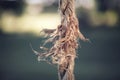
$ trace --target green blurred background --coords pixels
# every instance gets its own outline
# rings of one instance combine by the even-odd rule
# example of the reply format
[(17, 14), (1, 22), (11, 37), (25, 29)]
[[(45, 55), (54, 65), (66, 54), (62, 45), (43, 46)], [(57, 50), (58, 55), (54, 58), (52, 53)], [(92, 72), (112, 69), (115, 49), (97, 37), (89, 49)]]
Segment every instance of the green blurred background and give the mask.
[[(40, 31), (45, 28), (52, 29), (56, 28), (60, 23), (60, 18), (58, 10), (58, 0), (1, 0), (0, 3), (0, 80), (58, 80), (57, 75), (57, 67), (48, 64), (44, 62), (38, 62), (37, 60), (37, 56), (34, 55), (31, 49), (29, 44), (31, 43), (34, 49), (40, 52), (39, 46), (43, 44), (43, 43), (45, 39), (44, 34), (40, 34)], [(91, 40), (91, 43), (80, 41), (81, 49), (79, 45), (79, 47), (77, 51), (78, 55), (78, 58), (76, 59), (75, 72), (76, 80), (120, 80), (120, 0), (76, 0), (76, 13), (80, 23), (80, 27), (81, 31), (85, 36)]]

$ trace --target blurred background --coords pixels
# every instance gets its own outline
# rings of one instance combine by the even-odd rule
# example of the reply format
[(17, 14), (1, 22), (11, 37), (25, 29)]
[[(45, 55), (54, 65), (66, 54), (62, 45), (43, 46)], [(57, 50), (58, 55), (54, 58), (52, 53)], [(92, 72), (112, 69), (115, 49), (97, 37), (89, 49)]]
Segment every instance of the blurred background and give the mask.
[[(40, 45), (42, 45), (45, 39), (44, 34), (40, 33), (41, 30), (45, 28), (52, 29), (56, 28), (60, 23), (60, 18), (58, 10), (58, 0), (0, 0), (0, 80), (58, 80), (57, 75), (57, 68), (44, 62), (38, 62), (36, 57), (33, 53), (31, 49), (29, 44), (31, 43), (34, 49), (40, 52), (41, 50), (39, 49)], [(78, 57), (76, 60), (75, 72), (76, 80), (120, 80), (120, 25), (120, 0), (76, 0), (76, 13), (79, 20), (81, 32), (88, 38), (91, 40), (91, 43), (80, 41), (81, 48), (79, 47), (77, 51), (78, 55)]]

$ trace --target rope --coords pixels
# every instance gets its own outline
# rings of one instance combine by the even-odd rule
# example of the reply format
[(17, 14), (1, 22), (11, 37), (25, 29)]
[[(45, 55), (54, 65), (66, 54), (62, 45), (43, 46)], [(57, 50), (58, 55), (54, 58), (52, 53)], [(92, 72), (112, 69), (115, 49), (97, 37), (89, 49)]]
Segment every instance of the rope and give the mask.
[(61, 24), (65, 23), (64, 24), (64, 25), (67, 24), (68, 20), (69, 22), (69, 17), (72, 16), (74, 16), (75, 11), (73, 10), (75, 10), (74, 7), (74, 0), (60, 0), (59, 4), (59, 8), (61, 15), (62, 21), (61, 19)]
[[(76, 51), (75, 51), (78, 46), (77, 39), (78, 37), (83, 40), (85, 41), (88, 39), (85, 39), (85, 38), (79, 30), (79, 26), (78, 21), (75, 14), (75, 0), (59, 0), (59, 9), (61, 16), (61, 28), (62, 26), (61, 30), (62, 30), (66, 29), (65, 30), (64, 34), (61, 34), (59, 35), (62, 36), (64, 35), (64, 37), (61, 37), (59, 41), (61, 43), (65, 42), (67, 42), (63, 44), (65, 44), (64, 48), (63, 48), (65, 53), (64, 55), (65, 57), (61, 63), (58, 68), (59, 74), (59, 80), (72, 80), (76, 79), (74, 77), (74, 60), (76, 56)], [(61, 39), (61, 42), (60, 41)], [(68, 56), (65, 56), (66, 55)]]
[[(82, 34), (79, 29), (79, 26), (78, 21), (75, 14), (75, 0), (59, 0), (59, 9), (61, 17), (61, 23), (62, 24), (58, 25), (57, 29), (53, 30), (44, 29), (43, 31), (47, 34), (48, 34), (49, 38), (50, 39), (46, 40), (42, 47), (39, 48), (43, 49), (49, 49), (47, 50), (48, 51), (44, 50), (44, 53), (39, 53), (38, 58), (38, 59), (42, 61), (45, 60), (50, 61), (50, 63), (57, 64), (58, 66), (58, 70), (59, 80), (75, 80), (74, 77), (74, 61), (76, 57), (76, 50), (78, 46), (78, 44), (77, 39), (79, 38), (84, 41), (89, 40), (85, 38)], [(44, 47), (48, 42), (52, 42), (53, 44), (50, 49)], [(36, 53), (36, 52), (34, 49), (33, 51)], [(51, 58), (48, 58), (49, 57)]]

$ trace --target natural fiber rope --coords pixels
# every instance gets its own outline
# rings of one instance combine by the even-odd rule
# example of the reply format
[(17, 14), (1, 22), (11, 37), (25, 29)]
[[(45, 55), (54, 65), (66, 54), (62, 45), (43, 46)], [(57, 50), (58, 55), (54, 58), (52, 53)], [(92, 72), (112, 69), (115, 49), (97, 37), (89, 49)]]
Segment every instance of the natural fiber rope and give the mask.
[[(77, 39), (79, 38), (84, 41), (88, 40), (89, 39), (85, 39), (81, 32), (79, 30), (79, 26), (78, 21), (75, 14), (75, 0), (59, 0), (59, 9), (61, 17), (61, 24), (56, 28), (58, 29), (53, 30), (45, 29), (43, 30), (47, 35), (48, 33), (49, 39), (45, 41), (44, 45), (41, 47), (40, 48), (46, 51), (43, 53), (39, 53), (34, 50), (33, 50), (36, 54), (37, 56), (38, 54), (38, 60), (50, 62), (52, 60), (51, 64), (57, 64), (58, 66), (58, 68), (59, 80), (74, 80), (74, 60), (76, 57), (76, 50), (78, 46)], [(52, 42), (53, 44), (53, 46), (49, 49), (48, 49), (44, 47), (46, 43), (49, 43), (47, 42)], [(47, 58), (50, 57), (50, 60)]]
[(68, 20), (69, 16), (73, 16), (75, 12), (74, 11), (74, 5), (73, 0), (60, 0), (59, 4), (59, 8), (61, 15), (62, 21), (61, 19), (61, 24), (68, 26), (66, 25), (69, 20), (69, 18)]
[(59, 8), (61, 16), (61, 25), (66, 28), (67, 28), (66, 31), (66, 35), (63, 39), (65, 40), (63, 41), (69, 41), (65, 44), (69, 45), (64, 47), (66, 51), (64, 55), (65, 55), (65, 54), (69, 56), (65, 56), (64, 61), (61, 61), (63, 62), (59, 65), (58, 66), (59, 80), (72, 80), (76, 79), (74, 77), (74, 72), (73, 74), (74, 68), (74, 60), (76, 56), (76, 54), (75, 50), (77, 46), (77, 38), (78, 34), (77, 31), (79, 30), (78, 27), (78, 22), (75, 15), (75, 11), (74, 0), (60, 0), (59, 4)]

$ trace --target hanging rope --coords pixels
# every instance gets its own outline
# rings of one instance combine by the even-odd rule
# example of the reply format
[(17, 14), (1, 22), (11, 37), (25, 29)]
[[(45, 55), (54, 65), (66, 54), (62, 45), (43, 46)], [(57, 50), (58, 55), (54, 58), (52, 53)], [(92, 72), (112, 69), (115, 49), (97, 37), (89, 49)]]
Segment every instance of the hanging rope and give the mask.
[[(45, 41), (45, 42), (42, 47), (39, 47), (44, 50), (44, 53), (39, 53), (34, 50), (33, 50), (36, 55), (38, 56), (38, 60), (41, 61), (46, 61), (51, 63), (52, 64), (57, 64), (58, 66), (58, 70), (59, 80), (74, 80), (74, 60), (76, 57), (76, 50), (78, 46), (77, 39), (78, 41), (78, 37), (79, 38), (84, 41), (85, 41), (89, 40), (85, 38), (79, 30), (79, 26), (78, 21), (75, 14), (75, 0), (59, 0), (59, 9), (61, 17), (61, 24), (56, 28), (58, 29), (52, 30), (44, 29), (43, 31), (47, 34), (48, 34), (49, 39)], [(44, 47), (48, 42), (52, 42), (53, 44), (50, 49), (48, 49), (45, 47)], [(48, 59), (49, 58), (51, 59)]]
[(65, 54), (64, 55), (65, 58), (63, 60), (59, 66), (58, 70), (59, 72), (59, 80), (74, 80), (74, 60), (76, 56), (76, 51), (75, 51), (78, 46), (77, 41), (78, 37), (82, 40), (86, 41), (87, 39), (84, 38), (84, 37), (79, 30), (79, 26), (78, 21), (75, 14), (75, 0), (59, 0), (59, 8), (61, 16), (61, 28), (62, 32), (64, 30), (66, 31), (62, 33), (61, 36), (65, 36), (63, 37), (58, 41), (62, 41), (59, 43), (64, 43), (63, 48)]

